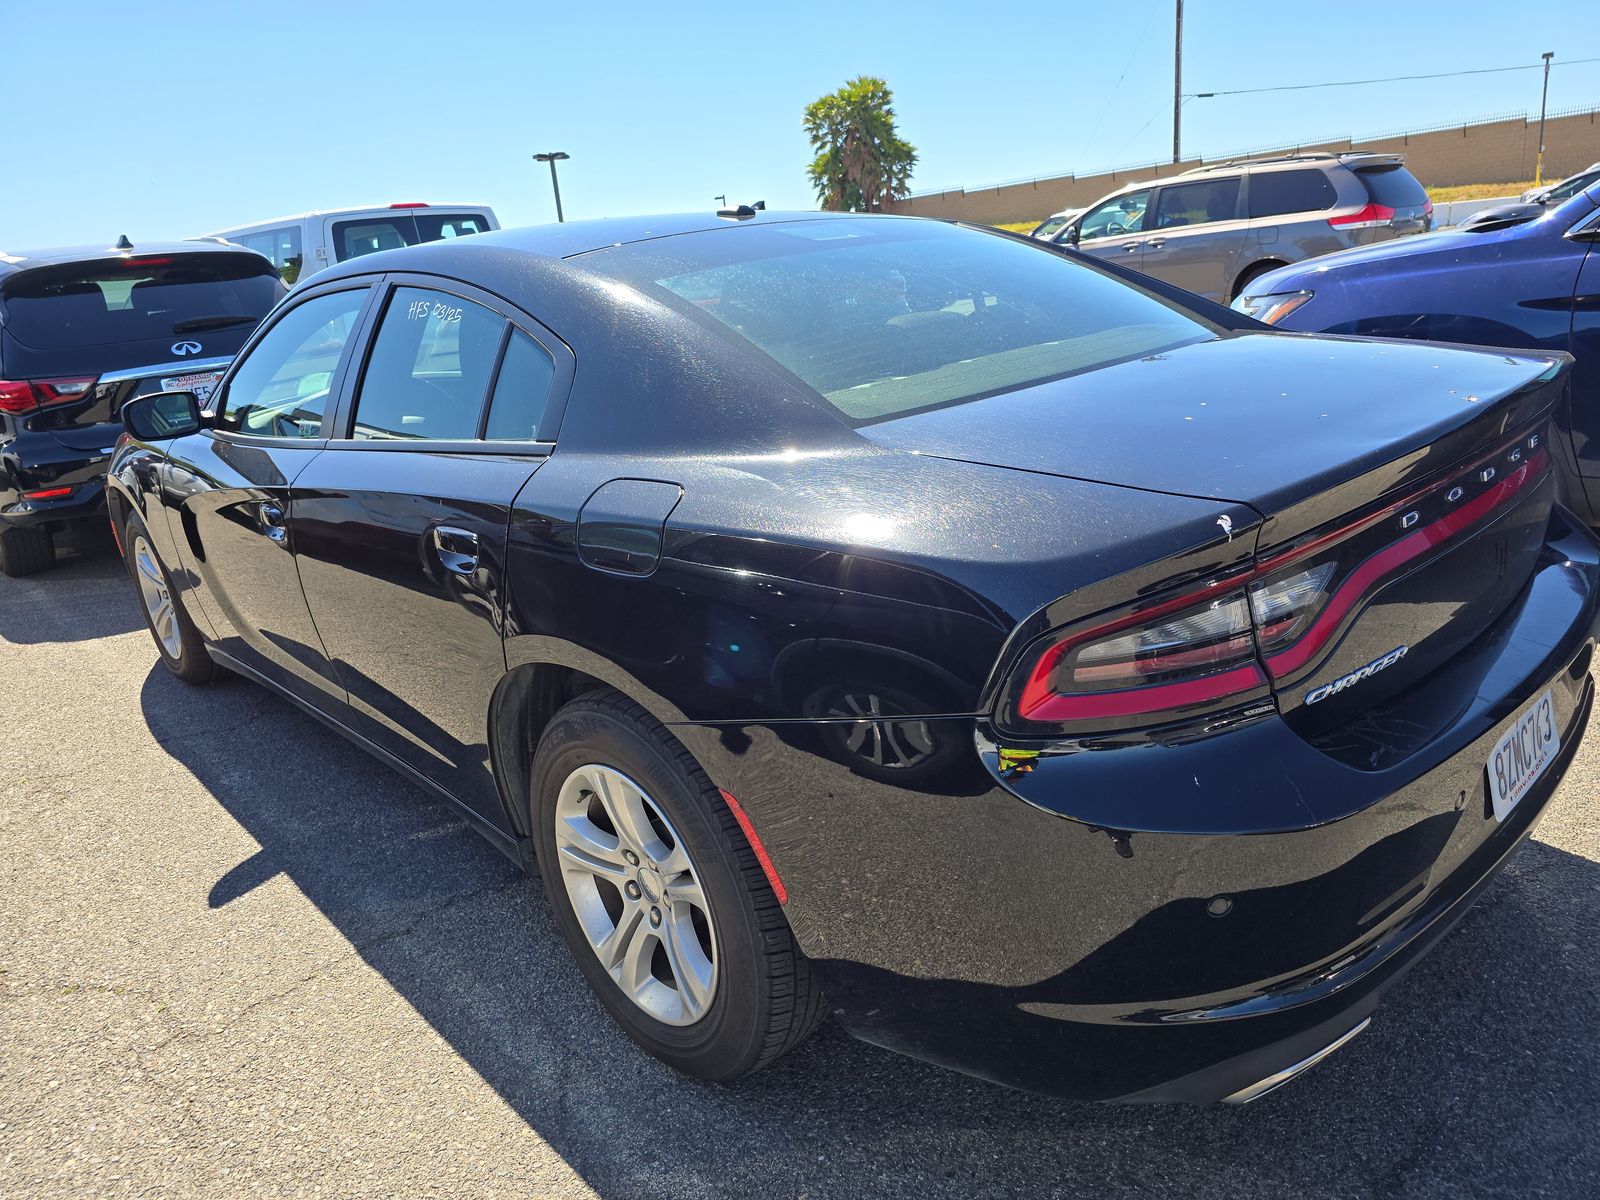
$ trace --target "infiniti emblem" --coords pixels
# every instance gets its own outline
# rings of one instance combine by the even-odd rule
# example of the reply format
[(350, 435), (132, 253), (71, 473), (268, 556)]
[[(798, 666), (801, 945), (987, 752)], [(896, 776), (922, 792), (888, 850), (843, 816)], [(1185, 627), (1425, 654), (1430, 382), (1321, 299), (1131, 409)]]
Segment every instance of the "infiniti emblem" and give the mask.
[(171, 352), (177, 356), (188, 356), (200, 353), (202, 349), (201, 343), (193, 341), (178, 341), (171, 346)]

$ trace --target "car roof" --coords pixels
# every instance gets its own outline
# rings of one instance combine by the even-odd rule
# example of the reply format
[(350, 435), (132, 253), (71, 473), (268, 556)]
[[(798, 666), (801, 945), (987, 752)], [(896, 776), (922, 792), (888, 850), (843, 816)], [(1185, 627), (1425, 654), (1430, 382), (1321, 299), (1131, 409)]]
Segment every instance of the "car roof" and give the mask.
[(240, 246), (211, 239), (187, 239), (178, 241), (156, 241), (135, 243), (130, 247), (84, 245), (45, 248), (16, 252), (0, 251), (0, 278), (37, 267), (78, 262), (114, 261), (134, 257), (196, 253), (213, 253), (242, 254), (264, 257), (256, 252)]
[(229, 232), (255, 229), (261, 227), (291, 224), (319, 218), (383, 212), (412, 213), (445, 210), (456, 212), (464, 210), (487, 212), (492, 211), (492, 206), (479, 202), (465, 202), (456, 204), (382, 204), (341, 207), (308, 211), (279, 217), (234, 224), (207, 236), (220, 236)]
[(407, 270), (428, 261), (442, 266), (442, 259), (454, 253), (479, 253), (487, 249), (518, 251), (556, 259), (568, 259), (602, 249), (688, 234), (755, 224), (764, 225), (842, 219), (900, 221), (924, 219), (897, 215), (807, 211), (777, 212), (759, 211), (747, 216), (720, 216), (715, 214), (687, 213), (607, 218), (513, 228), (387, 250), (350, 259), (319, 272), (312, 278), (318, 282), (350, 274), (369, 274), (387, 270)]

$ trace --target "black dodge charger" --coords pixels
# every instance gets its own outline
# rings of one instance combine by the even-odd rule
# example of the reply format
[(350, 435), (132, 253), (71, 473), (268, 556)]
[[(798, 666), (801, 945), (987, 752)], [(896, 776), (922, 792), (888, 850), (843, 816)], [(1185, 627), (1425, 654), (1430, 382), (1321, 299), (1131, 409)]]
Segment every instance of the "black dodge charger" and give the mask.
[(1572, 760), (1590, 716), (1600, 545), (1558, 505), (1547, 429), (1570, 383), (1568, 358), (1285, 334), (1120, 270), (993, 232), (907, 218), (725, 213), (568, 224), (380, 253), (326, 271), (274, 309), (202, 407), (181, 391), (130, 400), (110, 478), (112, 516), (163, 660), (181, 679), (202, 684), (224, 668), (272, 686), (464, 813), (506, 854), (540, 872), (558, 923), (601, 1003), (644, 1049), (696, 1077), (732, 1080), (782, 1055), (828, 1013), (865, 1040), (1013, 1086), (1093, 1100), (1252, 1100), (1364, 1029), (1383, 991), (1453, 924), (1533, 824)]

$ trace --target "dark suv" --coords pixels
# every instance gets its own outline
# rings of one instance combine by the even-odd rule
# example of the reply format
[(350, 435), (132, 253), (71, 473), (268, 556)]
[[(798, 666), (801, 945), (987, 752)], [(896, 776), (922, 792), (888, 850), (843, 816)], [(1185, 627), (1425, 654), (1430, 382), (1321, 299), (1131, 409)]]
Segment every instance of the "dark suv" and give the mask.
[(40, 570), (54, 563), (54, 536), (72, 524), (104, 514), (103, 474), (121, 429), (118, 409), (132, 395), (176, 388), (195, 391), (203, 399), (249, 334), (286, 290), (270, 260), (257, 253), (211, 240), (132, 246), (125, 237), (114, 248), (73, 248), (0, 255), (0, 572), (13, 577)]
[(1052, 240), (1077, 246), (1080, 251), (1123, 264), (1210, 299), (1226, 302), (1239, 295), (1246, 284), (1267, 271), (1328, 253), (1431, 229), (1433, 206), (1422, 186), (1405, 167), (1402, 155), (1315, 153), (1219, 163), (1157, 181), (1130, 184), (1101, 200), (1060, 230)]

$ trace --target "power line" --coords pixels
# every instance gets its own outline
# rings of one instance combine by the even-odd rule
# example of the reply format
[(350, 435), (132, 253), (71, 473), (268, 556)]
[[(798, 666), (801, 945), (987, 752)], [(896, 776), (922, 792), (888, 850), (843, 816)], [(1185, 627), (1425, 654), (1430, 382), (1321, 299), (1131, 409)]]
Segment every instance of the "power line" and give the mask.
[[(1190, 94), (1190, 98), (1204, 98), (1358, 86), (1406, 81), (1415, 81), (1543, 69), (1543, 63), (1481, 69), (1473, 69), (1440, 73), (1407, 75), (1369, 79), (1206, 92)], [(1552, 63), (1556, 67), (1600, 62), (1599, 57)]]

